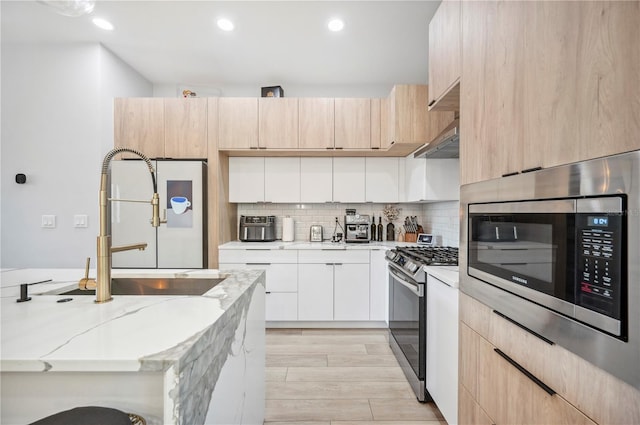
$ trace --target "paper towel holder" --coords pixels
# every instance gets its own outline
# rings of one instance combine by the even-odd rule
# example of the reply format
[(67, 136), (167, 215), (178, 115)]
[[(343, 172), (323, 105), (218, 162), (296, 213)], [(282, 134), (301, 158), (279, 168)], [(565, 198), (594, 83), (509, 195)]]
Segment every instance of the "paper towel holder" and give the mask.
[(294, 241), (294, 223), (293, 219), (289, 216), (285, 216), (282, 221), (283, 225), (282, 230), (282, 240), (285, 242), (290, 242)]

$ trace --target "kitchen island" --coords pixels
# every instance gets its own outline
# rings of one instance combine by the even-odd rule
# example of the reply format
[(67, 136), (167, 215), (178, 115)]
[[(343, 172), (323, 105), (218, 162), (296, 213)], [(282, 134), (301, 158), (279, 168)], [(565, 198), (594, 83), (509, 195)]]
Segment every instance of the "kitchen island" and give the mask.
[[(264, 415), (265, 336), (264, 307), (264, 272), (253, 270), (228, 271), (222, 274), (216, 270), (113, 270), (113, 277), (157, 276), (187, 278), (227, 278), (201, 296), (137, 295), (115, 296), (112, 302), (95, 305), (93, 295), (53, 295), (73, 289), (84, 270), (19, 269), (2, 271), (1, 278), (1, 423), (6, 424), (25, 424), (57, 412), (80, 406), (94, 405), (114, 408), (144, 417), (149, 424), (262, 424)], [(53, 281), (29, 286), (31, 301), (18, 303), (20, 283), (35, 282), (49, 279)]]

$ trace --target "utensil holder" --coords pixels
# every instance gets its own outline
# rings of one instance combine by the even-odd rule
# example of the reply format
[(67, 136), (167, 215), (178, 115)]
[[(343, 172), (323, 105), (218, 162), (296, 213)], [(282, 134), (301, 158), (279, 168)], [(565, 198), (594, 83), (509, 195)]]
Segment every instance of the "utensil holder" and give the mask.
[(405, 232), (404, 241), (407, 242), (416, 242), (417, 240), (417, 233), (413, 233), (407, 232), (406, 234)]

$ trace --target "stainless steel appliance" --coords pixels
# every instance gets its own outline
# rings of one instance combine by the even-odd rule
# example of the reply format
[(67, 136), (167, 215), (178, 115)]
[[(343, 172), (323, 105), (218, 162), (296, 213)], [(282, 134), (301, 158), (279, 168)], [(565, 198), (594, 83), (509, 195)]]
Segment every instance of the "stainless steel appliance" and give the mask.
[(400, 247), (387, 251), (386, 258), (388, 263), (389, 281), (389, 341), (392, 349), (419, 401), (433, 401), (426, 388), (426, 354), (427, 350), (426, 337), (427, 316), (426, 311), (425, 288), (427, 276), (422, 266), (429, 265), (447, 265), (452, 266), (458, 264), (458, 249), (451, 247), (438, 247), (419, 246), (415, 247)]
[(461, 242), (466, 248), (461, 254), (461, 290), (491, 307), (496, 312), (550, 343), (557, 343), (635, 387), (640, 389), (640, 285), (635, 284), (640, 281), (640, 222), (638, 218), (640, 207), (640, 151), (629, 153), (463, 186), (461, 190)]
[[(112, 246), (136, 244), (142, 242), (147, 244), (146, 249), (114, 252), (112, 256), (112, 267), (117, 268), (207, 268), (207, 239), (206, 162), (185, 160), (151, 160), (152, 165), (155, 169), (162, 218), (167, 222), (158, 228), (144, 225), (151, 218), (148, 203), (112, 202), (110, 213)], [(142, 160), (120, 160), (111, 162), (111, 197), (115, 199), (130, 200), (143, 200), (149, 198), (152, 192), (150, 185), (135, 183), (149, 180), (149, 171)]]
[(354, 213), (350, 214), (348, 213), (345, 217), (345, 242), (350, 243), (356, 242), (367, 243), (371, 240), (370, 228), (371, 220), (369, 215), (363, 215)]
[(323, 240), (323, 229), (322, 225), (312, 225), (310, 228), (310, 241), (313, 242), (322, 242)]
[(239, 237), (240, 241), (249, 242), (263, 242), (276, 240), (276, 216), (240, 216), (239, 233)]

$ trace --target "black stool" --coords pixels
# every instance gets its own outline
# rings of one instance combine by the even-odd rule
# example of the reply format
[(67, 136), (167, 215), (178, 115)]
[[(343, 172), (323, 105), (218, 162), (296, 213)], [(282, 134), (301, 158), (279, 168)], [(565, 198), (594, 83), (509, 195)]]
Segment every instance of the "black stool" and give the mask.
[(140, 416), (133, 414), (128, 414), (116, 409), (93, 406), (87, 407), (80, 407), (57, 413), (34, 422), (29, 425), (146, 425), (146, 421)]

